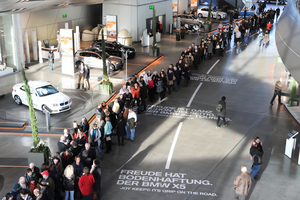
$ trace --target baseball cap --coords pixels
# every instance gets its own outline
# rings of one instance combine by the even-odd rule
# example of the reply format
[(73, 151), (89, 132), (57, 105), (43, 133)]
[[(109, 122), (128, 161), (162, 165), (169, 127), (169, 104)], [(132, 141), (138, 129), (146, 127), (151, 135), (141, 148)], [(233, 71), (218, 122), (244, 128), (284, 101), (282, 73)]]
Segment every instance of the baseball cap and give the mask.
[(44, 172), (40, 174), (42, 175), (49, 175), (49, 173), (46, 169), (45, 171), (42, 171)]

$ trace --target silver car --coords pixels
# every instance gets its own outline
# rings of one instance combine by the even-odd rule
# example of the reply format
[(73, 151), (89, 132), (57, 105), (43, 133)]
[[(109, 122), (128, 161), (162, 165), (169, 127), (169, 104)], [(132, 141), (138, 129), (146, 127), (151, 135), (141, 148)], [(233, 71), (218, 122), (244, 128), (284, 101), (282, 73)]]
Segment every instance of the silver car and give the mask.
[(192, 25), (198, 25), (199, 27), (203, 27), (203, 26), (205, 22), (198, 19), (192, 14), (178, 14), (178, 17), (180, 17), (181, 24), (183, 25), (187, 24)]
[[(88, 65), (91, 68), (98, 68), (102, 69), (103, 67), (102, 53), (96, 49), (88, 49), (84, 50), (78, 50), (75, 55), (75, 63), (77, 68), (80, 64), (80, 62), (84, 62), (83, 63)], [(117, 70), (123, 67), (123, 63), (122, 58), (117, 57), (108, 55), (107, 53), (106, 55), (106, 66), (111, 68), (109, 69), (112, 70)]]

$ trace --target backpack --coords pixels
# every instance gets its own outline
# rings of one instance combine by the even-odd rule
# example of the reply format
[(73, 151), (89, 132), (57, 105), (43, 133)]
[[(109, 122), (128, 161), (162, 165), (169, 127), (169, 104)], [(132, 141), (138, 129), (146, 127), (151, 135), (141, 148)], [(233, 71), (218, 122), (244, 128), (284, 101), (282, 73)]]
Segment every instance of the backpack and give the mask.
[(221, 112), (222, 110), (223, 109), (221, 104), (218, 104), (216, 108), (217, 113), (218, 112)]

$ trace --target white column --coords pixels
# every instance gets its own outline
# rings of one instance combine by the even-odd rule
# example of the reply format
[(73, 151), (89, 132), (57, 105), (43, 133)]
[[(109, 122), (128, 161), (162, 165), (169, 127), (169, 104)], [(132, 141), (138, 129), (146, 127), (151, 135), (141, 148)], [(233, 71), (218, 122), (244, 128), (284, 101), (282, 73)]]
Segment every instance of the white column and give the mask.
[(32, 30), (32, 42), (33, 52), (34, 60), (37, 61), (38, 60), (37, 49), (37, 37), (35, 29), (33, 32)]
[(30, 51), (29, 47), (28, 34), (26, 30), (24, 33), (24, 39), (23, 37), (24, 41), (24, 45), (26, 57), (26, 63), (29, 64), (30, 62)]
[(70, 24), (66, 23), (65, 24), (65, 29), (69, 29), (68, 25)]
[(22, 30), (20, 14), (13, 14), (12, 17), (15, 40), (14, 50), (14, 54), (16, 55), (15, 59), (15, 63), (17, 68), (17, 71), (20, 71), (21, 69), (21, 65), (24, 69), (25, 65), (24, 50), (23, 43)]
[(40, 41), (38, 41), (38, 47), (39, 59), (39, 63), (43, 63), (42, 52), (42, 42)]
[(76, 44), (77, 47), (77, 51), (79, 49), (81, 49), (80, 44), (80, 35), (79, 26), (76, 26), (77, 41), (76, 39), (77, 42), (77, 46)]

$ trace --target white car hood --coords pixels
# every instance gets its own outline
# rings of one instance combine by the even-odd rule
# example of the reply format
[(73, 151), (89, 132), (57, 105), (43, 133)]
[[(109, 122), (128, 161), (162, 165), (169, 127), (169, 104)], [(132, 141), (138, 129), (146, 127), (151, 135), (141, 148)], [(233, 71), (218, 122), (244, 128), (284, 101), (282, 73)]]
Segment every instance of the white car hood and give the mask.
[(222, 15), (226, 15), (227, 13), (220, 11), (217, 12)]
[(42, 98), (47, 102), (52, 103), (50, 104), (57, 103), (63, 103), (67, 101), (69, 101), (70, 97), (60, 92), (58, 92), (58, 93), (45, 96), (41, 97)]

